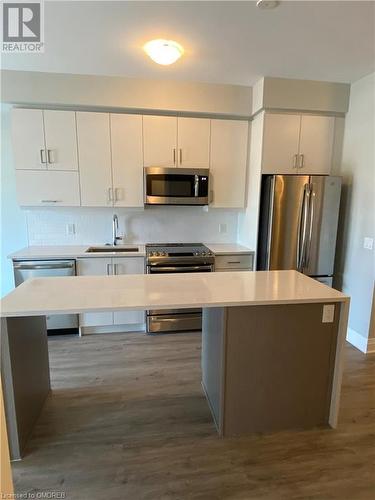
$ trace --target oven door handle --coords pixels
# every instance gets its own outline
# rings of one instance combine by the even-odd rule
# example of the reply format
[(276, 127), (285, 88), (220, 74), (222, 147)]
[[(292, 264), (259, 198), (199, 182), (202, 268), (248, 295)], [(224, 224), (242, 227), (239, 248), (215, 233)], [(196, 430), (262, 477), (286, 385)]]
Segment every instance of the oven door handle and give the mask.
[(204, 272), (208, 272), (212, 271), (212, 265), (200, 266), (196, 265), (198, 266), (177, 266), (149, 267), (149, 272), (152, 273), (167, 273), (190, 272), (197, 272), (201, 271)]

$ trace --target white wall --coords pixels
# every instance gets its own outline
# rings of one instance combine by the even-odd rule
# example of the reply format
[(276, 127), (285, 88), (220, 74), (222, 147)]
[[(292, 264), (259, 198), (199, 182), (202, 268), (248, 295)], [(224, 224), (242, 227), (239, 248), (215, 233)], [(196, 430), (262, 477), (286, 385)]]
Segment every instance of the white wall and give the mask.
[(351, 88), (349, 111), (346, 117), (341, 167), (335, 172), (343, 176), (343, 186), (339, 236), (337, 247), (337, 259), (338, 285), (342, 287), (343, 292), (351, 296), (351, 302), (349, 322), (349, 340), (358, 345), (366, 346), (369, 333), (370, 319), (372, 306), (375, 274), (375, 252), (363, 248), (364, 237), (375, 238), (375, 148), (374, 144), (375, 134), (375, 72), (353, 84)]
[(17, 206), (16, 197), (15, 172), (13, 166), (13, 161), (12, 146), (10, 136), (10, 112), (11, 106), (7, 105), (1, 105), (1, 210), (1, 265), (0, 296), (2, 296), (10, 291), (13, 287), (13, 271), (11, 262), (7, 257), (8, 254), (27, 245), (26, 214)]
[(318, 81), (296, 79), (278, 78), (265, 76), (254, 86), (253, 93), (253, 113), (257, 112), (261, 109), (278, 109), (302, 111), (307, 111), (331, 113), (346, 113), (348, 109), (350, 88), (349, 84), (341, 83)]
[(252, 105), (252, 88), (245, 86), (145, 79), (140, 79), (109, 76), (81, 75), (35, 72), (3, 70), (1, 74), (2, 89), (1, 94), (2, 102), (40, 105), (61, 106), (90, 107), (133, 109), (138, 110), (143, 109), (218, 114), (222, 114), (230, 116), (250, 116)]

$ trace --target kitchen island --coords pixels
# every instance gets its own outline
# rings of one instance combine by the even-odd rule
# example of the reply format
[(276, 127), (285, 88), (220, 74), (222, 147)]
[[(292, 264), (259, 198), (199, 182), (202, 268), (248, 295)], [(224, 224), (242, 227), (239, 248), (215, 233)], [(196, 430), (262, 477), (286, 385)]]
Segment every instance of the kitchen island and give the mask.
[(132, 310), (203, 308), (202, 359), (202, 383), (219, 435), (224, 436), (298, 428), (309, 428), (320, 425), (336, 426), (342, 374), (342, 349), (346, 335), (349, 300), (347, 296), (295, 271), (267, 271), (155, 275), (91, 276), (31, 279), (27, 281), (1, 300), (2, 328), (1, 337), (2, 355), (2, 375), (6, 404), (6, 411), (12, 458), (20, 458), (27, 439), (50, 391), (49, 367), (45, 315), (58, 314)]

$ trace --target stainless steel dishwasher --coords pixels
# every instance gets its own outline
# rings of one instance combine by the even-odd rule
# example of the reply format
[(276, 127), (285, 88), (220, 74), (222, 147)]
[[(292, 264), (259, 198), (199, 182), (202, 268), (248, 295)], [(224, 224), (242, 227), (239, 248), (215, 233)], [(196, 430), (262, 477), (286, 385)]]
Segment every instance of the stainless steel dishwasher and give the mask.
[[(75, 260), (26, 260), (14, 260), (13, 264), (15, 284), (16, 287), (28, 279), (33, 278), (68, 276), (76, 276), (76, 269)], [(57, 315), (47, 316), (47, 329), (53, 333), (63, 333), (62, 330), (78, 329), (78, 315), (72, 314), (63, 315)]]

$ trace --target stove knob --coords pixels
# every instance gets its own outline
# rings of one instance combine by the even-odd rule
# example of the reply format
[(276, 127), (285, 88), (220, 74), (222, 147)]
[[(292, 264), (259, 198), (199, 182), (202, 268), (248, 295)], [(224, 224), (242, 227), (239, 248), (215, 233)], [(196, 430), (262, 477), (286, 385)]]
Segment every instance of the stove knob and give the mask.
[(159, 256), (159, 252), (155, 252), (155, 256)]
[(161, 256), (166, 256), (166, 252), (161, 252)]
[(201, 256), (202, 254), (202, 256), (206, 256), (206, 252), (202, 252)]

